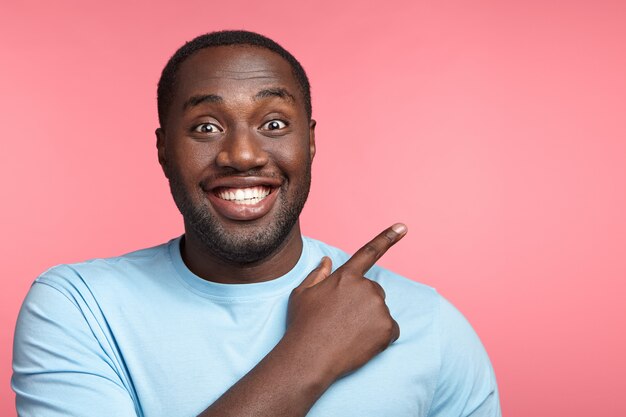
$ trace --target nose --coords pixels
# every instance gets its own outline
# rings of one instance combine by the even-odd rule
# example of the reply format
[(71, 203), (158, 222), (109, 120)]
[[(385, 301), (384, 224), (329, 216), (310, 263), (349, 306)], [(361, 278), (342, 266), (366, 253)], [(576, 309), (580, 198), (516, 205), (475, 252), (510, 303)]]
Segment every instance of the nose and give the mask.
[(244, 172), (256, 168), (262, 167), (268, 163), (268, 154), (260, 147), (259, 138), (255, 137), (254, 133), (245, 128), (235, 129), (223, 139), (222, 147), (218, 153), (216, 160), (217, 165), (221, 167), (229, 167), (241, 172)]

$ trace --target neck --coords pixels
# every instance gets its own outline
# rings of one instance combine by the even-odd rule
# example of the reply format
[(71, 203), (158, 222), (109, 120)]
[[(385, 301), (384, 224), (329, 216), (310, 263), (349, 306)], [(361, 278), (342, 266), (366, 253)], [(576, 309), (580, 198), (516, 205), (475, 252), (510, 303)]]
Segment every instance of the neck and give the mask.
[(229, 262), (217, 257), (207, 249), (194, 234), (187, 230), (181, 245), (181, 255), (186, 266), (196, 275), (206, 280), (226, 284), (237, 284), (254, 283), (272, 280), (286, 274), (295, 266), (301, 255), (302, 249), (302, 241), (299, 222), (297, 222), (281, 245), (269, 256), (257, 262), (248, 264), (237, 264)]

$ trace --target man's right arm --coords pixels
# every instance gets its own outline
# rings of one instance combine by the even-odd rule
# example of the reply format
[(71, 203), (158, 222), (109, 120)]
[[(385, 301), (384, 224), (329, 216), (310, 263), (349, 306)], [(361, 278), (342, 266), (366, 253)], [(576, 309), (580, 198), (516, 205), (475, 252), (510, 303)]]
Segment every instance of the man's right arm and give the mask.
[(385, 293), (378, 283), (365, 279), (364, 275), (387, 250), (404, 236), (406, 229), (402, 224), (384, 231), (362, 248), (350, 259), (331, 274), (331, 260), (325, 257), (321, 263), (291, 294), (288, 312), (286, 333), (274, 349), (254, 368), (205, 411), (200, 417), (285, 416), (304, 416), (323, 393), (336, 379), (360, 367), (386, 348), (399, 337), (399, 329), (384, 301)]
[[(325, 259), (291, 294), (285, 335), (272, 351), (248, 373), (202, 413), (200, 417), (219, 416), (304, 416), (326, 389), (339, 377), (361, 366), (399, 337), (399, 330), (384, 301), (384, 292), (378, 284), (363, 277), (364, 273), (395, 243), (405, 234), (405, 228), (398, 233), (388, 228), (359, 251), (347, 262), (331, 274), (330, 259)], [(78, 306), (57, 289), (39, 282), (31, 289), (18, 320), (14, 345), (14, 373), (12, 385), (17, 395), (16, 404), (20, 416), (66, 417), (97, 416), (137, 416), (142, 412), (134, 407), (139, 403), (131, 397), (123, 375), (118, 375), (110, 362), (115, 359), (104, 354)]]

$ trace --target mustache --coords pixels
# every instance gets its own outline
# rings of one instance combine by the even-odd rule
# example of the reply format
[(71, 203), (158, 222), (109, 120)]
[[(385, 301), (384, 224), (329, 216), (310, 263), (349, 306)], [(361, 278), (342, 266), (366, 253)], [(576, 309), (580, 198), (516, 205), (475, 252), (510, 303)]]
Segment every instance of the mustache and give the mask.
[(210, 184), (215, 181), (225, 178), (242, 177), (258, 177), (267, 178), (278, 179), (285, 180), (284, 176), (279, 173), (271, 171), (259, 169), (253, 169), (245, 171), (240, 171), (233, 169), (229, 169), (225, 171), (205, 177), (201, 180), (199, 185), (204, 189), (208, 189)]

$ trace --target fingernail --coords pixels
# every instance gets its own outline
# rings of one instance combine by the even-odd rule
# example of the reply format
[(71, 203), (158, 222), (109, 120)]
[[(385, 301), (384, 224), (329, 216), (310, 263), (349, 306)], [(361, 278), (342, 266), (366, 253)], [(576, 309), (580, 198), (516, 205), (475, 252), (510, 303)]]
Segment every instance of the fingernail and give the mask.
[(396, 223), (391, 227), (393, 231), (400, 235), (406, 233), (407, 229), (406, 225), (405, 225), (401, 223)]

